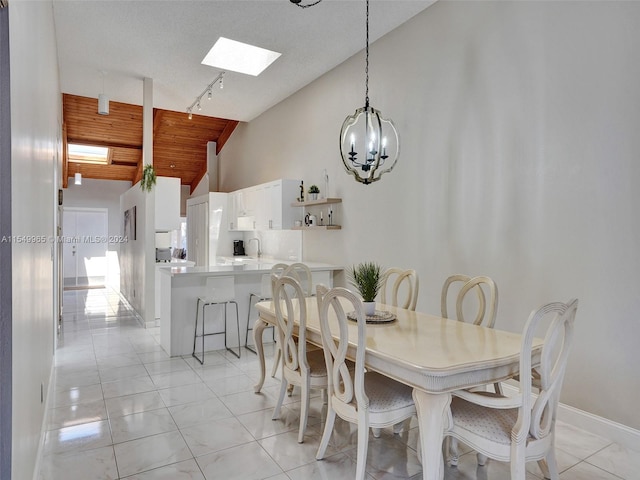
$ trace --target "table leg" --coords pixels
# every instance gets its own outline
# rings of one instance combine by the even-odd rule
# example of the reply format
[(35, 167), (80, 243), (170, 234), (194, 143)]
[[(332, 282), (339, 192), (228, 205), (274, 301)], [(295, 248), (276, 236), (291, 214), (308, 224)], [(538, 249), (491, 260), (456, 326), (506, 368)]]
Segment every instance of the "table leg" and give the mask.
[(413, 393), (413, 398), (416, 406), (419, 428), (420, 445), (418, 446), (423, 468), (423, 480), (442, 480), (444, 477), (444, 464), (442, 452), (442, 448), (444, 423), (444, 415), (451, 402), (451, 396), (449, 393), (437, 394), (431, 394), (414, 388)]
[(268, 326), (259, 316), (254, 325), (253, 329), (254, 343), (259, 361), (260, 365), (260, 370), (261, 376), (258, 382), (254, 387), (254, 392), (259, 393), (264, 383), (266, 374), (265, 371), (265, 360), (263, 342), (263, 333), (264, 329)]

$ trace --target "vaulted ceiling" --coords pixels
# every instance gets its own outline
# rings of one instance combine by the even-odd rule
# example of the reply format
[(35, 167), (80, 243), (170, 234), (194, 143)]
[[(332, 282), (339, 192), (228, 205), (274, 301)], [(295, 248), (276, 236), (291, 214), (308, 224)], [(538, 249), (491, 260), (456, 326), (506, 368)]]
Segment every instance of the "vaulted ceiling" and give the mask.
[[(80, 172), (84, 178), (116, 180), (127, 180), (135, 183), (140, 180), (142, 172), (142, 159), (143, 115), (141, 106), (110, 101), (108, 116), (98, 114), (98, 99), (63, 94), (63, 181), (66, 188), (68, 177)], [(213, 141), (217, 143), (217, 153), (222, 148), (237, 125), (238, 121), (194, 114), (190, 121), (185, 113), (155, 108), (153, 112), (153, 163), (157, 176), (179, 177), (182, 185), (189, 185), (193, 191), (207, 170), (207, 143)], [(91, 145), (110, 148), (106, 165), (69, 162), (67, 144)]]

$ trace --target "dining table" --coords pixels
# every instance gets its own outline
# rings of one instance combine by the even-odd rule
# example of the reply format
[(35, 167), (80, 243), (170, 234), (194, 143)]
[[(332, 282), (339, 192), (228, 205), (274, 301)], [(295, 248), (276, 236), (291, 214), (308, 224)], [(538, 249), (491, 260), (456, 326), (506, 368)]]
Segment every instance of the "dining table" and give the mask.
[[(442, 452), (443, 434), (453, 391), (490, 384), (511, 378), (518, 374), (521, 346), (521, 334), (479, 326), (422, 312), (376, 303), (376, 312), (382, 323), (367, 323), (365, 362), (367, 370), (375, 371), (412, 387), (417, 413), (420, 443), (418, 453), (423, 464), (423, 480), (442, 480), (444, 475), (444, 464)], [(276, 325), (274, 301), (263, 301), (256, 304), (258, 315), (253, 329), (256, 348), (260, 364), (261, 376), (254, 388), (256, 393), (260, 392), (265, 380), (265, 361), (262, 340), (265, 327)], [(318, 309), (316, 297), (307, 297), (306, 340), (322, 347)], [(355, 359), (358, 331), (356, 322), (350, 323), (348, 330), (349, 340), (348, 358)], [(535, 340), (533, 364), (539, 362), (542, 340)], [(342, 305), (348, 313), (350, 303)]]

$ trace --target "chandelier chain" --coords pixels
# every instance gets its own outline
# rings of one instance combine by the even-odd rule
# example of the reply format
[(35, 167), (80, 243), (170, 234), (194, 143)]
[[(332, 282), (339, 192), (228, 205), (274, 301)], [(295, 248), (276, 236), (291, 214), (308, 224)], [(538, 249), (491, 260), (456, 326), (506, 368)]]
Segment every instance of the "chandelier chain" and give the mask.
[(368, 107), (369, 105), (369, 0), (366, 0), (366, 51), (365, 72), (366, 76), (365, 87), (366, 90), (365, 95), (365, 106)]

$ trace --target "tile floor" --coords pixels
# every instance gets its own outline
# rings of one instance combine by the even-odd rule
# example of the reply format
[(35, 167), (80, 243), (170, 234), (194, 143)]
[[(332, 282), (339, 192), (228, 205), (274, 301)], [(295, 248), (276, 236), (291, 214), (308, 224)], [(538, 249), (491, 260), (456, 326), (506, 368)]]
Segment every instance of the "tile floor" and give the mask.
[[(273, 480), (352, 479), (355, 473), (356, 429), (343, 422), (338, 424), (325, 461), (315, 461), (315, 455), (322, 429), (322, 402), (318, 395), (313, 400), (305, 444), (297, 444), (299, 394), (288, 397), (280, 420), (272, 421), (271, 416), (279, 386), (279, 380), (269, 378), (261, 394), (253, 394), (252, 387), (258, 374), (257, 357), (244, 349), (240, 360), (223, 351), (207, 353), (204, 367), (190, 357), (169, 358), (160, 346), (158, 329), (142, 329), (130, 308), (115, 292), (104, 289), (65, 291), (64, 298), (64, 320), (56, 357), (55, 376), (40, 476), (40, 480), (151, 479), (246, 480), (268, 478)], [(604, 439), (563, 424), (557, 427), (558, 457), (562, 480), (636, 480), (640, 478), (640, 457)], [(417, 428), (414, 421), (411, 429), (400, 436), (385, 430), (379, 439), (370, 439), (367, 471), (369, 479), (421, 479), (421, 468), (416, 455)], [(478, 467), (473, 452), (461, 456), (458, 468), (445, 467), (445, 480), (472, 479), (508, 480), (508, 465), (489, 461), (485, 467)], [(527, 480), (542, 478), (536, 464), (531, 463)]]

